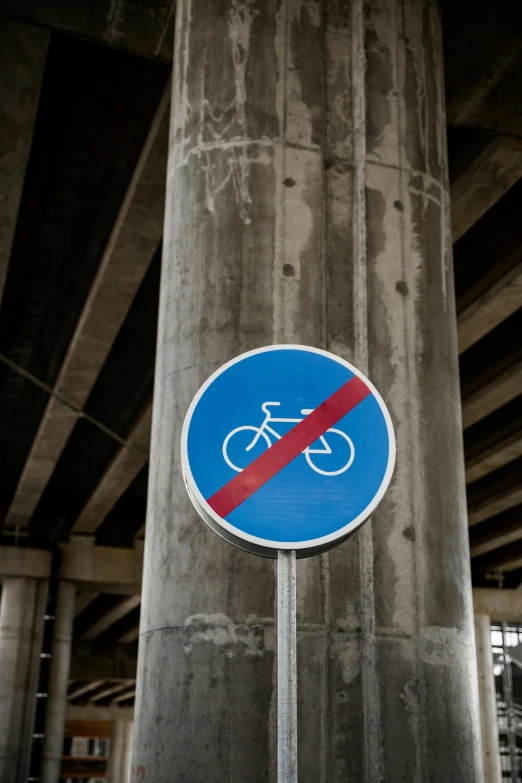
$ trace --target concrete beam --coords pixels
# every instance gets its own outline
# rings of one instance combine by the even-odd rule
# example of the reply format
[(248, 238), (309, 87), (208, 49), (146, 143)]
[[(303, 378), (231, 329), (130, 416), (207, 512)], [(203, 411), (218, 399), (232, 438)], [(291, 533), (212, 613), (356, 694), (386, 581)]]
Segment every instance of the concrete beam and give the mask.
[(132, 595), (140, 595), (143, 563), (143, 551), (141, 547), (132, 549), (96, 546), (93, 538), (85, 536), (72, 536), (70, 543), (62, 546), (64, 553), (60, 577), (74, 582), (80, 589), (84, 590)]
[(134, 687), (133, 689), (116, 697), (113, 701), (114, 704), (118, 704), (127, 700), (135, 697), (136, 690)]
[(120, 448), (83, 509), (73, 528), (73, 532), (85, 534), (94, 533), (102, 523), (105, 518), (148, 461), (151, 432), (152, 412), (152, 403), (150, 402), (135, 423), (133, 428), (127, 439), (135, 448), (134, 452), (125, 447)]
[(19, 207), (31, 145), (50, 33), (14, 21), (2, 20), (0, 31), (0, 114), (1, 120), (0, 151), (0, 300), (1, 304), (18, 214)]
[(128, 646), (120, 644), (113, 645), (105, 655), (93, 649), (91, 643), (75, 643), (75, 652), (71, 661), (70, 675), (72, 679), (111, 681), (115, 684), (124, 681), (132, 681), (136, 680), (137, 658), (135, 653), (130, 653)]
[(482, 576), (489, 578), (494, 578), (497, 582), (499, 575), (518, 570), (522, 568), (522, 540), (520, 540), (496, 549), (473, 560), (473, 573), (479, 577)]
[(31, 548), (12, 546), (0, 546), (0, 580), (10, 577), (24, 577), (41, 579), (45, 579), (50, 576), (52, 557), (49, 551)]
[(495, 571), (502, 573), (509, 573), (507, 572), (518, 570), (522, 568), (522, 556), (521, 554), (508, 557), (505, 559), (495, 567)]
[[(103, 592), (139, 596), (141, 592), (143, 553), (142, 546), (130, 549), (96, 546), (93, 537), (73, 536), (68, 544), (61, 545), (62, 555), (60, 578), (75, 583), (79, 590), (96, 593)], [(27, 577), (40, 579), (49, 577), (51, 566), (51, 554), (44, 550), (13, 546), (1, 545), (0, 550), (0, 580), (7, 577)]]
[(83, 685), (75, 689), (69, 694), (67, 698), (71, 701), (81, 697), (93, 690), (103, 685), (104, 680), (97, 680)]
[(140, 595), (133, 595), (117, 604), (114, 608), (107, 612), (85, 631), (80, 638), (80, 641), (89, 640), (93, 640), (99, 636), (112, 625), (130, 612), (140, 604), (141, 599)]
[(78, 37), (135, 54), (168, 62), (172, 61), (173, 37), (173, 13), (175, 6), (174, 0), (155, 0), (153, 4), (126, 0), (97, 0), (97, 2), (62, 2), (58, 0), (2, 0), (2, 14), (34, 25)]
[(519, 263), (481, 296), (467, 307), (458, 317), (458, 330), (459, 352), (461, 353), (477, 342), (486, 334), (507, 318), (522, 306), (522, 263)]
[(516, 363), (481, 387), (462, 402), (462, 417), (464, 430), (465, 429), (480, 420), (519, 395), (522, 388), (522, 361)]
[[(162, 238), (168, 139), (168, 111), (171, 85), (167, 85), (121, 208), (99, 268), (83, 310), (54, 388), (54, 396), (50, 397), (6, 518), (6, 528), (22, 528), (26, 527), (48, 483), (81, 411), (95, 383)], [(142, 454), (131, 443), (127, 448), (143, 460), (148, 460), (148, 450)]]
[(77, 597), (75, 609), (75, 618), (88, 606), (98, 597), (99, 593), (95, 592), (84, 591), (80, 593)]
[(134, 718), (134, 707), (128, 707), (110, 706), (104, 707), (91, 704), (83, 705), (75, 705), (67, 704), (66, 721), (85, 721), (102, 722), (117, 721), (132, 722)]
[(90, 699), (90, 703), (95, 703), (102, 700), (106, 699), (110, 696), (116, 695), (122, 691), (128, 689), (130, 685), (135, 684), (128, 681), (124, 681), (126, 682), (111, 685), (111, 686), (96, 694)]
[(509, 544), (511, 544), (522, 539), (522, 518), (521, 518), (516, 528), (512, 530), (501, 533), (487, 540), (472, 547), (470, 553), (472, 558), (477, 557), (488, 552), (493, 551)]
[(456, 180), (451, 187), (451, 208), (453, 241), (455, 242), (479, 220), (504, 194), (522, 175), (522, 139), (498, 135), (477, 157), (473, 162)]
[(522, 508), (515, 507), (490, 520), (479, 527), (475, 527), (470, 530), (470, 549), (471, 557), (475, 558), (492, 551), (522, 539)]
[(468, 517), (469, 525), (473, 526), (498, 514), (522, 503), (522, 484), (517, 484), (504, 489), (500, 489), (496, 492), (493, 491), (491, 495), (475, 505), (472, 505), (472, 500), (469, 500)]
[(522, 622), (522, 586), (514, 590), (486, 588), (473, 588), (473, 602), (475, 614), (488, 614), (495, 621), (503, 621)]
[(139, 638), (139, 626), (137, 626), (128, 631), (119, 638), (118, 642), (122, 644), (130, 644), (135, 641)]
[(469, 484), (516, 459), (522, 456), (522, 431), (518, 431), (504, 438), (500, 441), (474, 455), (472, 458), (466, 461), (466, 481)]

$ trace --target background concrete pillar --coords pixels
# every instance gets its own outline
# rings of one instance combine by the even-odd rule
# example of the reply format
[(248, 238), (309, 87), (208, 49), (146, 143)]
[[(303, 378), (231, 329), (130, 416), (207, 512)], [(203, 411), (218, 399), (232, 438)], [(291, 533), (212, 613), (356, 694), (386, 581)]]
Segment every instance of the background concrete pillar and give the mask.
[(189, 402), (200, 384), (222, 363), (243, 351), (272, 343), (302, 343), (329, 349), (366, 370), (390, 408), (398, 439), (397, 467), (391, 488), (372, 520), (356, 537), (330, 553), (298, 564), (299, 771), (300, 782), (475, 783), (481, 779), (479, 716), (462, 451), (455, 312), (449, 229), (444, 100), (439, 11), (432, 0), (366, 0), (283, 0), (277, 3), (248, 0), (180, 0), (177, 6), (174, 78), (160, 308), (133, 765), (156, 783), (275, 780), (275, 704), (274, 563), (242, 553), (213, 535), (195, 514), (183, 485), (180, 466), (180, 430)]
[(111, 725), (111, 733), (108, 765), (107, 772), (107, 783), (129, 783), (130, 773), (131, 750), (133, 723), (128, 721), (113, 721)]
[(23, 578), (8, 578), (3, 581), (0, 609), (0, 780), (4, 783), (26, 783), (29, 768), (36, 700), (36, 696), (48, 585), (46, 581)]
[(484, 771), (484, 783), (501, 783), (502, 776), (500, 758), (495, 681), (493, 671), (493, 658), (491, 640), (491, 619), (489, 615), (483, 614), (475, 614), (475, 628), (480, 705), (482, 748)]
[(76, 594), (76, 586), (71, 582), (61, 581), (58, 590), (52, 647), (52, 656), (50, 666), (45, 722), (44, 739), (41, 767), (41, 783), (58, 783), (63, 748), (65, 716), (67, 703), (67, 694), (70, 664)]

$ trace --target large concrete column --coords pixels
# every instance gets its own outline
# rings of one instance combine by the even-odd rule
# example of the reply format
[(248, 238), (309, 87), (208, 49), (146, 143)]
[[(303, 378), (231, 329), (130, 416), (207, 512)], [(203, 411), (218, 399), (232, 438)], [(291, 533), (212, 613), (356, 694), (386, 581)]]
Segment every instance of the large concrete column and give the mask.
[(493, 657), (491, 641), (491, 619), (489, 615), (483, 614), (475, 614), (475, 628), (480, 705), (480, 717), (484, 774), (484, 783), (501, 783), (502, 778), (499, 747), (499, 740), (497, 718), (496, 691), (493, 670)]
[(26, 783), (29, 768), (36, 700), (36, 696), (47, 594), (47, 581), (24, 578), (8, 578), (3, 581), (0, 611), (0, 780), (4, 783)]
[(107, 774), (107, 783), (129, 783), (130, 773), (131, 750), (133, 723), (130, 721), (126, 721), (113, 721), (111, 725), (111, 733)]
[(238, 551), (211, 533), (194, 513), (182, 483), (179, 449), (181, 425), (192, 395), (213, 370), (238, 353), (266, 344), (297, 342), (330, 349), (368, 371), (390, 408), (398, 439), (398, 462), (391, 489), (370, 523), (356, 537), (330, 553), (298, 564), (299, 777), (301, 783), (444, 783), (481, 781), (478, 701), (464, 485), (455, 314), (449, 231), (442, 52), (438, 9), (431, 0), (366, 0), (280, 0), (180, 0), (177, 9), (171, 132), (163, 258), (133, 764), (136, 773), (156, 782), (275, 781), (275, 702), (274, 563)]
[(64, 728), (67, 700), (67, 694), (70, 664), (76, 594), (76, 586), (71, 582), (61, 581), (59, 586), (56, 607), (52, 648), (52, 655), (50, 667), (46, 711), (43, 749), (41, 767), (41, 783), (58, 783), (63, 750)]

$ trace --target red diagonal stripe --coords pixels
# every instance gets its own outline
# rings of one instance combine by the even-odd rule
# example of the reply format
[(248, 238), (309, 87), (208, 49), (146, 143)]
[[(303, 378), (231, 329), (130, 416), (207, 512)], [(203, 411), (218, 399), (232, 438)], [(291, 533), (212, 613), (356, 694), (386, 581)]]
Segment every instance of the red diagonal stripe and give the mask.
[(213, 510), (223, 519), (300, 454), (334, 424), (342, 418), (367, 396), (372, 392), (361, 379), (355, 375), (266, 451), (257, 458), (246, 468), (228, 482), (207, 501)]

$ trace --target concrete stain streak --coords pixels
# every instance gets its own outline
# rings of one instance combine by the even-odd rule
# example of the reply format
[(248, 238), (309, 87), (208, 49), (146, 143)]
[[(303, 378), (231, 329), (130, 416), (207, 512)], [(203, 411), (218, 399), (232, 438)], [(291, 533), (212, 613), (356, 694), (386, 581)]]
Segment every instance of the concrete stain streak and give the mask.
[(191, 653), (194, 644), (206, 642), (225, 648), (226, 657), (232, 657), (243, 648), (244, 654), (258, 657), (263, 655), (265, 650), (263, 626), (258, 625), (236, 624), (231, 618), (221, 613), (212, 614), (196, 614), (186, 618), (184, 626), (187, 643), (184, 649), (186, 653)]
[(463, 655), (468, 655), (473, 659), (475, 654), (475, 648), (473, 639), (470, 640), (468, 633), (457, 628), (450, 628), (430, 626), (423, 628), (423, 647), (422, 658), (423, 662), (432, 666), (439, 666), (447, 668), (461, 667)]

